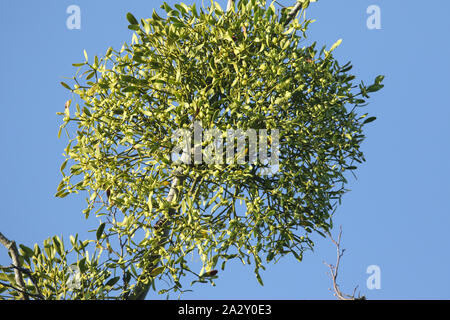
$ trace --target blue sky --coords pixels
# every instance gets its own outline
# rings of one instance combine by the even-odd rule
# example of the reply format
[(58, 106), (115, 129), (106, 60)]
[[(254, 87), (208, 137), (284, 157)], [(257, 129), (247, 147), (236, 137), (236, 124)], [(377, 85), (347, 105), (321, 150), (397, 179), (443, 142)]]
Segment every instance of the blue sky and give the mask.
[[(342, 244), (346, 251), (342, 261), (339, 281), (344, 291), (350, 293), (355, 285), (370, 299), (450, 299), (450, 241), (447, 234), (450, 227), (449, 203), (450, 182), (450, 124), (449, 92), (450, 86), (450, 43), (448, 39), (450, 2), (442, 0), (427, 1), (349, 0), (320, 0), (310, 6), (307, 15), (317, 21), (310, 26), (309, 39), (329, 47), (340, 38), (344, 40), (334, 54), (342, 62), (352, 61), (357, 79), (370, 83), (379, 74), (385, 75), (385, 88), (372, 95), (367, 111), (379, 119), (366, 127), (367, 138), (362, 147), (367, 161), (356, 172), (358, 178), (348, 177), (350, 191), (337, 211), (334, 224), (343, 226)], [(70, 93), (58, 83), (74, 73), (73, 63), (82, 62), (84, 48), (91, 57), (104, 54), (109, 46), (120, 48), (124, 42), (131, 43), (131, 31), (127, 29), (126, 12), (132, 12), (138, 19), (148, 17), (154, 8), (159, 9), (162, 1), (51, 0), (41, 1), (0, 1), (0, 39), (3, 47), (0, 53), (0, 168), (2, 172), (0, 180), (0, 231), (8, 237), (29, 246), (56, 234), (68, 239), (70, 234), (87, 235), (85, 231), (99, 225), (95, 218), (85, 220), (81, 212), (86, 207), (83, 196), (73, 196), (62, 199), (53, 197), (61, 177), (59, 170), (67, 140), (56, 138), (61, 118), (55, 114), (63, 111), (65, 101), (71, 98)], [(289, 257), (275, 264), (269, 264), (262, 274), (265, 285), (261, 288), (252, 272), (254, 268), (231, 262), (216, 282), (217, 286), (196, 285), (193, 292), (182, 296), (187, 299), (334, 299), (329, 290), (331, 284), (324, 261), (335, 263), (335, 248), (329, 240), (316, 237), (316, 251), (306, 253), (302, 264)], [(66, 27), (67, 7), (73, 4), (81, 8), (81, 30), (70, 30)], [(368, 5), (378, 5), (381, 10), (381, 30), (369, 30), (366, 25)], [(366, 268), (375, 264), (381, 269), (381, 288), (369, 290), (366, 285)], [(6, 251), (0, 249), (0, 265), (10, 264)], [(292, 5), (295, 1), (281, 0), (281, 4)], [(161, 298), (151, 294), (150, 299)], [(226, 0), (220, 2), (225, 9)], [(167, 1), (170, 5), (179, 1)]]

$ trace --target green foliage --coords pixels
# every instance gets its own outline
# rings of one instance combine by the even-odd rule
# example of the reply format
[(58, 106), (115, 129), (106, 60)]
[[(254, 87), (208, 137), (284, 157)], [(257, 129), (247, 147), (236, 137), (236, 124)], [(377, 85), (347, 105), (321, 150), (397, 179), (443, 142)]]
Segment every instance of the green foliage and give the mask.
[[(21, 244), (19, 249), (21, 268), (28, 271), (22, 273), (24, 278), (27, 292), (31, 298), (52, 300), (57, 299), (107, 299), (111, 293), (112, 287), (110, 281), (112, 269), (105, 266), (99, 259), (102, 251), (95, 248), (90, 256), (87, 247), (92, 246), (93, 241), (87, 240), (83, 242), (77, 239), (79, 237), (71, 237), (72, 249), (66, 250), (62, 239), (56, 236), (45, 240), (42, 247), (35, 245), (33, 249)], [(8, 268), (0, 273), (0, 299), (20, 298), (18, 291), (13, 288), (19, 288), (14, 278), (14, 268)], [(76, 258), (76, 262), (68, 263), (71, 255)], [(11, 287), (2, 286), (1, 282), (7, 282)]]
[[(372, 86), (354, 85), (350, 62), (341, 67), (331, 53), (341, 42), (334, 44), (329, 51), (316, 49), (316, 42), (304, 47), (307, 27), (312, 21), (295, 19), (285, 28), (286, 14), (278, 16), (273, 5), (267, 7), (265, 1), (239, 1), (237, 11), (224, 12), (217, 3), (199, 10), (195, 6), (162, 4), (168, 16), (162, 19), (155, 11), (150, 18), (139, 21), (129, 12), (126, 16), (134, 33), (131, 45), (125, 44), (120, 51), (109, 48), (105, 56), (90, 62), (85, 51), (86, 62), (79, 64), (74, 86), (62, 84), (80, 98), (75, 111), (62, 113), (64, 117), (63, 130), (69, 122), (76, 124), (65, 152), (67, 159), (60, 168), (64, 176), (56, 195), (62, 197), (82, 191), (89, 193), (85, 216), (97, 215), (101, 221), (95, 239), (87, 242), (73, 241), (71, 251), (77, 255), (76, 262), (82, 273), (82, 289), (68, 292), (64, 285), (69, 268), (62, 242), (56, 246), (44, 243), (44, 252), (23, 250), (34, 273), (48, 298), (125, 298), (136, 283), (147, 283), (157, 290), (155, 279), (170, 278), (174, 290), (182, 290), (181, 278), (190, 272), (198, 282), (213, 282), (219, 267), (223, 270), (230, 259), (238, 259), (245, 264), (252, 264), (258, 281), (263, 284), (259, 272), (265, 264), (290, 253), (301, 262), (305, 250), (314, 248), (310, 235), (315, 232), (322, 235), (332, 227), (332, 215), (345, 190), (345, 172), (364, 160), (360, 147), (364, 139), (363, 126), (375, 118), (358, 115), (355, 107), (363, 106), (369, 94), (382, 88), (380, 75)], [(231, 129), (280, 129), (280, 170), (271, 176), (260, 175), (268, 164), (174, 164), (170, 157), (174, 145), (170, 138), (177, 129), (190, 127), (194, 121), (200, 121), (204, 129), (215, 128), (224, 131)], [(177, 167), (182, 169), (176, 197), (170, 203), (166, 199)], [(162, 216), (168, 220), (166, 237), (153, 226)], [(192, 270), (191, 255), (200, 257), (202, 270)], [(94, 255), (89, 255), (85, 245), (95, 245)], [(78, 73), (85, 79), (80, 84)]]

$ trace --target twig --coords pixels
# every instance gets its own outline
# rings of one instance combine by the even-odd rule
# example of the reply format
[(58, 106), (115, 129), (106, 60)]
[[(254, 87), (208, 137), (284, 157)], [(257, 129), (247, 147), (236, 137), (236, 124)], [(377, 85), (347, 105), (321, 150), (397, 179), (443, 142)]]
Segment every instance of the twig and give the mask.
[(2, 282), (0, 282), (0, 286), (8, 287), (24, 295), (35, 297), (41, 299), (42, 299), (42, 297), (36, 294), (34, 294), (30, 293), (18, 288), (6, 283)]
[(361, 296), (355, 297), (355, 293), (358, 287), (358, 286), (354, 288), (352, 295), (347, 295), (349, 294), (342, 293), (337, 282), (338, 273), (339, 269), (340, 261), (346, 249), (341, 249), (342, 226), (340, 226), (340, 230), (339, 232), (337, 242), (328, 231), (327, 233), (330, 239), (336, 247), (337, 251), (337, 256), (336, 265), (334, 266), (325, 262), (323, 262), (330, 270), (329, 275), (332, 281), (333, 286), (334, 294), (339, 300), (366, 300), (365, 296)]
[(25, 291), (25, 284), (23, 280), (22, 274), (20, 270), (21, 266), (20, 265), (19, 254), (15, 242), (8, 239), (0, 232), (0, 243), (9, 251), (12, 261), (14, 267), (15, 279), (16, 283), (19, 285), (21, 296), (23, 300), (29, 300), (28, 294)]

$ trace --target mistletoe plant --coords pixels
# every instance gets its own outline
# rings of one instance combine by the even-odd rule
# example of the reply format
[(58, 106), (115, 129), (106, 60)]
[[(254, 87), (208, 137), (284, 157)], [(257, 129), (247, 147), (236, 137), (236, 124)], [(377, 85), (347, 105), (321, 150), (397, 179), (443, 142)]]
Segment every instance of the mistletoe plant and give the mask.
[[(189, 274), (193, 282), (211, 282), (219, 276), (217, 269), (225, 269), (227, 261), (237, 259), (253, 267), (258, 281), (263, 284), (259, 272), (268, 263), (289, 254), (301, 261), (305, 251), (313, 248), (312, 233), (327, 234), (332, 227), (332, 215), (345, 191), (346, 173), (365, 160), (359, 146), (364, 141), (363, 126), (376, 118), (357, 112), (365, 104), (369, 94), (382, 88), (382, 76), (378, 76), (372, 85), (354, 85), (350, 62), (341, 66), (331, 52), (340, 44), (340, 40), (328, 50), (307, 41), (306, 32), (311, 20), (298, 18), (310, 2), (300, 1), (294, 7), (280, 12), (263, 0), (242, 0), (225, 12), (215, 1), (206, 9), (179, 3), (173, 8), (164, 2), (165, 18), (154, 12), (150, 18), (139, 20), (128, 12), (129, 29), (134, 31), (131, 45), (125, 44), (119, 51), (109, 48), (104, 56), (89, 60), (85, 51), (85, 62), (73, 65), (79, 68), (72, 85), (62, 83), (76, 97), (67, 103), (60, 132), (66, 132), (69, 140), (61, 170), (64, 174), (55, 196), (64, 197), (73, 193), (87, 193), (88, 204), (83, 215), (101, 220), (94, 239), (82, 241), (71, 236), (71, 249), (65, 249), (62, 239), (55, 237), (45, 242), (43, 250), (37, 245), (33, 249), (20, 245), (21, 274), (26, 281), (22, 286), (14, 278), (15, 267), (3, 269), (2, 279), (10, 283), (2, 290), (17, 297), (56, 299), (143, 299), (150, 288), (162, 293), (170, 290), (183, 291), (183, 277)], [(216, 161), (191, 161), (191, 145), (183, 151), (184, 162), (173, 158), (174, 138), (181, 129), (192, 130), (195, 122), (205, 130), (217, 130), (224, 139), (230, 130), (279, 132), (279, 139), (259, 142), (270, 147), (278, 160), (276, 172), (264, 174), (271, 165), (255, 158), (250, 161), (225, 161), (220, 152), (216, 152)], [(205, 136), (200, 145), (203, 151), (216, 143)], [(199, 257), (201, 266), (191, 258)], [(165, 278), (170, 285), (162, 286)]]

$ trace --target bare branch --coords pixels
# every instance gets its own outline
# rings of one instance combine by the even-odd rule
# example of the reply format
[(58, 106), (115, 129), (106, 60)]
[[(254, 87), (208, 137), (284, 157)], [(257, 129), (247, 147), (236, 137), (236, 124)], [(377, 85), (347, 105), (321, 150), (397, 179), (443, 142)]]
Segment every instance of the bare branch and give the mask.
[(366, 300), (365, 296), (360, 296), (356, 297), (355, 294), (358, 287), (354, 288), (352, 295), (347, 295), (349, 294), (342, 293), (337, 282), (337, 280), (339, 269), (340, 261), (346, 249), (341, 249), (342, 226), (340, 226), (340, 230), (339, 232), (337, 242), (328, 231), (327, 235), (336, 247), (337, 251), (337, 257), (336, 264), (332, 265), (325, 262), (323, 263), (328, 267), (330, 271), (329, 275), (332, 281), (334, 294), (339, 300)]

